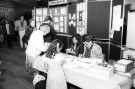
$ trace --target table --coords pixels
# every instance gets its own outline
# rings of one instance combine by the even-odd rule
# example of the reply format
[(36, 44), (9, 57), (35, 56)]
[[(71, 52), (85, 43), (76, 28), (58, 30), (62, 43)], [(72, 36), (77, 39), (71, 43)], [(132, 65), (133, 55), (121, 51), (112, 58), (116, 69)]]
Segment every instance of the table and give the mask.
[[(131, 79), (127, 76), (123, 76), (119, 74), (116, 73), (114, 74), (113, 75), (109, 80), (106, 80), (102, 78), (96, 77), (93, 75), (95, 74), (90, 71), (91, 69), (92, 68), (88, 68), (78, 67), (79, 66), (72, 64), (74, 63), (70, 61), (68, 62), (63, 65), (63, 70), (64, 68), (65, 75), (67, 82), (68, 82), (79, 87), (83, 89), (130, 89), (132, 83)], [(65, 59), (68, 60), (72, 60), (70, 59), (77, 60), (77, 57), (73, 57), (71, 56), (65, 55)], [(40, 63), (38, 64), (42, 64), (37, 69), (41, 71), (46, 72), (45, 69), (44, 69), (40, 67), (43, 63), (43, 61), (39, 61)], [(92, 60), (91, 58), (90, 60)]]
[(65, 75), (68, 82), (79, 87), (83, 89), (130, 89), (131, 85), (131, 81), (132, 82), (128, 77), (119, 75), (118, 74), (114, 74), (114, 75), (111, 79), (107, 81), (95, 78), (92, 76), (88, 74), (88, 70), (87, 69), (79, 68), (76, 67), (69, 63), (70, 64), (65, 64), (64, 67)]

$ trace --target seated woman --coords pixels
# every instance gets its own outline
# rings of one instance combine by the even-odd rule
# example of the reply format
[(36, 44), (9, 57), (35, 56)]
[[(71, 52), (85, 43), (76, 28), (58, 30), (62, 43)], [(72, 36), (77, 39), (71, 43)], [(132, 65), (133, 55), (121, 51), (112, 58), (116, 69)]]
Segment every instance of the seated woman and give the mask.
[(81, 42), (81, 36), (78, 34), (72, 36), (72, 40), (71, 47), (67, 49), (66, 48), (66, 53), (77, 56), (81, 53), (81, 47), (82, 49), (81, 45), (82, 47)]
[(88, 34), (84, 37), (85, 41), (83, 42), (84, 46), (84, 51), (82, 55), (83, 57), (88, 58), (97, 58), (104, 59), (103, 53), (102, 52), (102, 48), (97, 44), (93, 41), (93, 36)]
[[(48, 48), (48, 49), (44, 55), (44, 60), (43, 58), (35, 61), (34, 68), (41, 71), (45, 72), (45, 71), (47, 72), (47, 76), (46, 89), (67, 89), (66, 81), (62, 67), (63, 63), (64, 63), (64, 59), (61, 53), (60, 52), (61, 48), (62, 50), (63, 44), (60, 40), (56, 39), (57, 40), (53, 40), (50, 44)], [(39, 69), (38, 66), (42, 67), (41, 66), (43, 67)]]

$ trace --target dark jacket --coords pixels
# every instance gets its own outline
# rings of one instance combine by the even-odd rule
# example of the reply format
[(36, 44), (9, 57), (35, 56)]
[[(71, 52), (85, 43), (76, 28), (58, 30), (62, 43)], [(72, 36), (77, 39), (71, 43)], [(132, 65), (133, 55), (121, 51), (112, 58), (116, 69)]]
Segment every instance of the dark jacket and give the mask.
[(69, 53), (69, 54), (77, 56), (80, 54), (83, 54), (84, 49), (83, 51), (84, 47), (82, 43), (78, 45), (77, 46), (75, 50), (73, 44), (71, 46), (71, 51), (72, 49), (75, 53), (76, 54)]

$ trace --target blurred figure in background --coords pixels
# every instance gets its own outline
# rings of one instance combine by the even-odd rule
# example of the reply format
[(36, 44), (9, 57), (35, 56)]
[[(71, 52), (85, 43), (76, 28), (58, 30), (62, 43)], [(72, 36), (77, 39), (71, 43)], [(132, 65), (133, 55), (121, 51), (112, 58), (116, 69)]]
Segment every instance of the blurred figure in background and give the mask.
[(22, 49), (24, 47), (24, 43), (23, 43), (22, 39), (25, 33), (25, 31), (27, 28), (27, 23), (25, 19), (24, 21), (24, 16), (21, 16), (19, 22), (18, 21), (19, 29), (19, 35), (20, 45)]
[(6, 22), (6, 18), (2, 17), (0, 21), (0, 35), (1, 33), (0, 38), (2, 46), (5, 46), (7, 43), (7, 38), (6, 34), (7, 36), (6, 29), (6, 24), (5, 26)]
[(3, 45), (4, 39), (4, 33), (5, 33), (3, 29), (3, 18), (0, 18), (0, 47), (4, 46)]
[(19, 41), (19, 22), (20, 20), (19, 19), (21, 18), (17, 17), (16, 17), (14, 21), (14, 24), (15, 36), (16, 39), (14, 40)]
[(12, 47), (11, 34), (10, 27), (10, 23), (7, 19), (5, 22), (6, 32), (7, 44), (7, 45), (10, 49)]
[(27, 29), (26, 27), (25, 34), (22, 39), (25, 47), (26, 48), (28, 44), (28, 41), (32, 32), (33, 32), (34, 28), (31, 24), (32, 23), (32, 19), (31, 18), (28, 22)]

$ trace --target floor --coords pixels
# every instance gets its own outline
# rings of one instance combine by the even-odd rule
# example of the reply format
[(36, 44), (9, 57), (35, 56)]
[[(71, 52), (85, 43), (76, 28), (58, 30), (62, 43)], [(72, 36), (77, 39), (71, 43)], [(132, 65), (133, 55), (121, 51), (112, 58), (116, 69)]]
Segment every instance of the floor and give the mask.
[(0, 65), (0, 70), (1, 70), (5, 71), (1, 74), (3, 75), (0, 75), (0, 89), (33, 89), (32, 82), (32, 78), (25, 69), (25, 58), (24, 49), (16, 48), (10, 48), (12, 49), (6, 48), (0, 48), (0, 60), (2, 60), (2, 65)]

